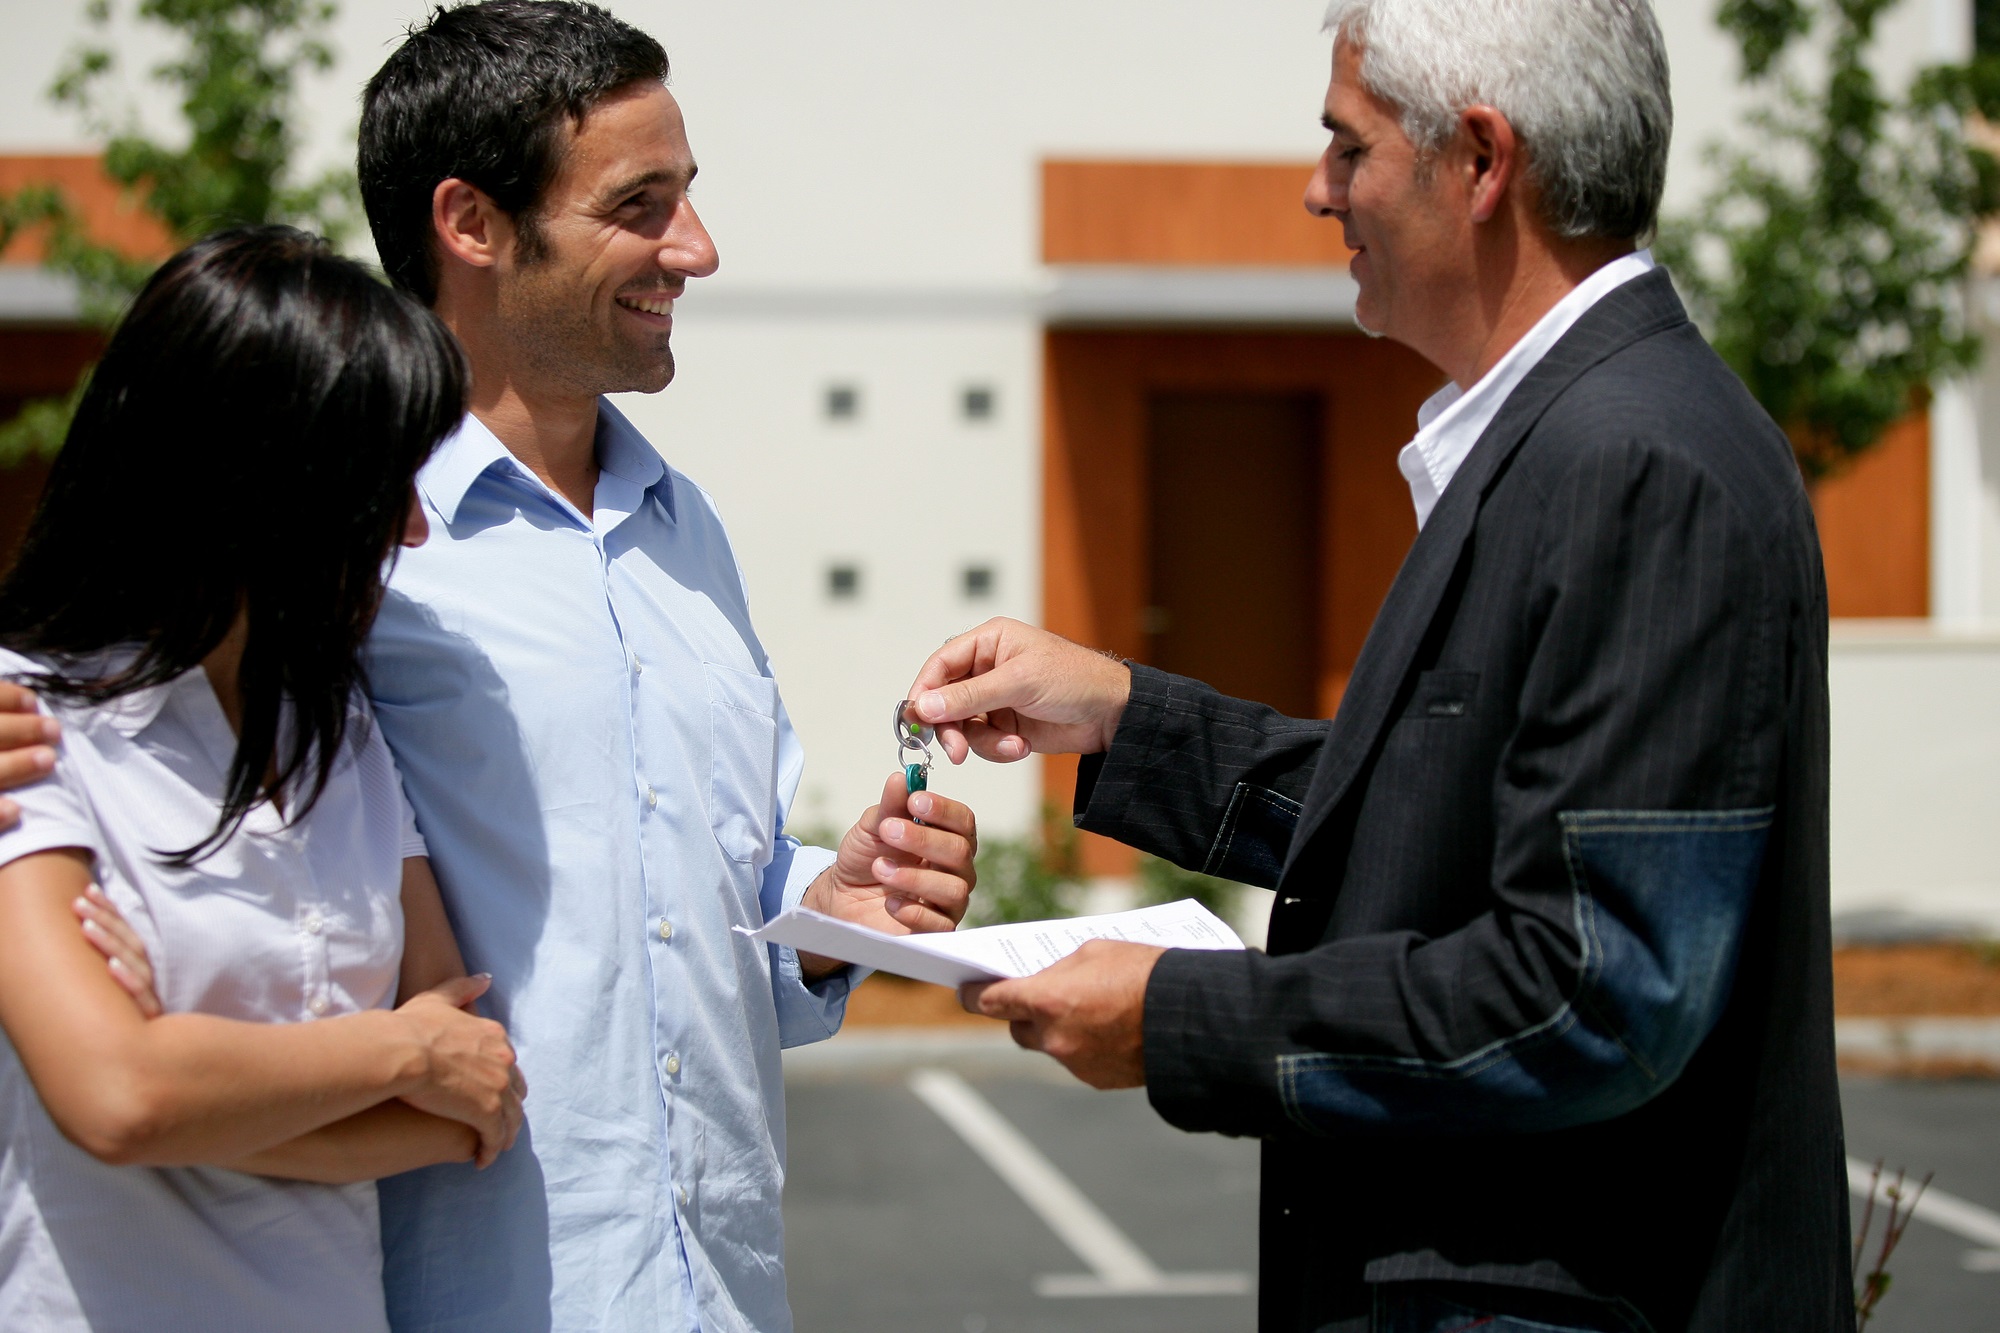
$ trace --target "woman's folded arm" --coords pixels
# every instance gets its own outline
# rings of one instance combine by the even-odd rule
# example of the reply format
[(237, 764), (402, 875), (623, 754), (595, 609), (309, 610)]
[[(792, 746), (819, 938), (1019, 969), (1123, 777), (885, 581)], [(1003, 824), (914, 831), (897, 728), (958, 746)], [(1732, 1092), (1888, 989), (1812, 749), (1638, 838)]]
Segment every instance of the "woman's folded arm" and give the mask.
[(216, 1163), (246, 1173), (326, 1184), (342, 1184), (373, 1180), (440, 1163), (473, 1161), (480, 1143), (478, 1134), (465, 1124), (424, 1113), (398, 1100), (391, 1100), (240, 1159)]
[[(73, 1142), (108, 1163), (148, 1165), (216, 1164), (250, 1159), (398, 1098), (476, 1127), (484, 1161), (510, 1143), (520, 1121), (512, 1054), (497, 1026), (457, 1011), (485, 987), (473, 979), (420, 996), (402, 1011), (376, 1011), (301, 1023), (248, 1023), (191, 1013), (145, 1019), (78, 929), (71, 905), (92, 879), (89, 855), (77, 848), (32, 854), (0, 868), (0, 1020), (53, 1120)], [(386, 1148), (385, 1137), (410, 1121), (386, 1115), (301, 1147), (299, 1153), (328, 1152), (338, 1143)], [(427, 1146), (444, 1152), (443, 1134)]]

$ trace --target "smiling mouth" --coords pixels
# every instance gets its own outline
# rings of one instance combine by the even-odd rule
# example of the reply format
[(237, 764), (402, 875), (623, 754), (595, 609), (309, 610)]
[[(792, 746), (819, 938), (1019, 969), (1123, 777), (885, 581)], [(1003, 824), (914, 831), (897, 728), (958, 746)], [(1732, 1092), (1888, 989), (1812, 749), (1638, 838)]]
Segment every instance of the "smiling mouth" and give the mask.
[(617, 304), (629, 310), (655, 316), (671, 316), (675, 302), (675, 296), (661, 293), (648, 295), (620, 295), (615, 298)]

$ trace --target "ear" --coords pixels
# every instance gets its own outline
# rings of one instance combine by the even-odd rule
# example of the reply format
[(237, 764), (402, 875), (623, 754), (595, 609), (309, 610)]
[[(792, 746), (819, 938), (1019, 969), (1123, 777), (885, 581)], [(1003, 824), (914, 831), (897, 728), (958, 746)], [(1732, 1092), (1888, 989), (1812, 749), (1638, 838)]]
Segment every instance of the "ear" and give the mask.
[(1508, 189), (1515, 181), (1523, 166), (1519, 145), (1510, 122), (1496, 108), (1481, 105), (1468, 108), (1460, 116), (1460, 138), (1465, 157), (1471, 220), (1476, 224), (1490, 221), (1500, 210)]
[(512, 221), (481, 189), (455, 176), (441, 181), (433, 191), (432, 210), (433, 231), (443, 261), (456, 260), (477, 268), (491, 268), (499, 262), (514, 240)]

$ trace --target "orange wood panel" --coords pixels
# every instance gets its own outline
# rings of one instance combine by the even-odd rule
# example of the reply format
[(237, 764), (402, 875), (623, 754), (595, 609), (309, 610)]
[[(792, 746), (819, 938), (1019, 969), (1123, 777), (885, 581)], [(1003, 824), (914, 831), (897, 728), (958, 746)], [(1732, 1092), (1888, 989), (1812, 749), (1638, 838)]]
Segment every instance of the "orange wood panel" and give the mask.
[[(51, 184), (60, 187), (72, 207), (82, 215), (90, 238), (133, 256), (163, 257), (174, 249), (171, 237), (159, 222), (143, 211), (131, 193), (104, 173), (99, 157), (87, 155), (0, 155), (0, 193), (11, 193), (25, 186)], [(0, 258), (5, 263), (37, 263), (42, 257), (42, 237), (32, 232), (16, 238)]]
[(1832, 617), (1920, 618), (1930, 615), (1930, 446), (1928, 413), (1918, 412), (1895, 425), (1878, 445), (1863, 455), (1843, 473), (1818, 483), (1813, 490), (1813, 504), (1821, 538)]
[(1305, 212), (1302, 198), (1313, 163), (1231, 163), (1047, 160), (1042, 165), (1043, 261), (1053, 264), (1344, 266), (1348, 256), (1339, 227)]
[[(1150, 601), (1146, 425), (1147, 394), (1162, 390), (1314, 392), (1324, 401), (1321, 606), (1301, 609), (1320, 624), (1320, 709), (1328, 716), (1336, 708), (1362, 641), (1416, 531), (1411, 503), (1393, 457), (1414, 431), (1416, 409), (1444, 377), (1407, 349), (1352, 333), (1095, 332), (1056, 330), (1045, 337), (1044, 624), (1069, 638), (1143, 661), (1149, 645), (1141, 614)], [(1085, 835), (1081, 852), (1087, 874), (1130, 874), (1131, 854), (1114, 843)], [(1067, 811), (1074, 794), (1075, 760), (1051, 758), (1045, 766), (1045, 796), (1059, 813)]]

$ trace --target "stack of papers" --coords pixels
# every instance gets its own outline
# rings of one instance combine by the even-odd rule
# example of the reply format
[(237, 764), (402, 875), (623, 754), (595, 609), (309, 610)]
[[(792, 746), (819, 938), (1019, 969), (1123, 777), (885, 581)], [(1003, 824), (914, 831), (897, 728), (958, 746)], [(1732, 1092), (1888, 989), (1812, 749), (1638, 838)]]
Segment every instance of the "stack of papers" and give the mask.
[(1246, 947), (1230, 927), (1192, 898), (1182, 901), (1113, 914), (991, 926), (949, 933), (893, 936), (851, 924), (803, 907), (792, 908), (754, 932), (735, 927), (755, 939), (944, 986), (1027, 976), (1040, 971), (1094, 939), (1122, 940), (1172, 948), (1223, 950)]

